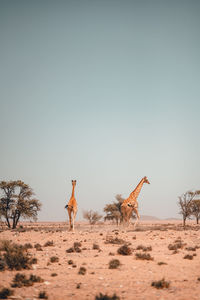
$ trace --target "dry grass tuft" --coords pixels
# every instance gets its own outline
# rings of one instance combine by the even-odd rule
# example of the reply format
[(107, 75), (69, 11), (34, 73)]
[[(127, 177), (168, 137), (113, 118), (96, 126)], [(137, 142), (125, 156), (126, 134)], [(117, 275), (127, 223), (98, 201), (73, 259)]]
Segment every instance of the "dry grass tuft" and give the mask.
[(158, 265), (167, 265), (167, 263), (163, 262), (158, 262)]
[(51, 264), (52, 263), (59, 262), (59, 258), (56, 256), (52, 256), (50, 259)]
[(31, 274), (29, 278), (26, 277), (26, 275), (18, 273), (14, 276), (13, 282), (11, 286), (15, 288), (17, 287), (20, 288), (24, 286), (31, 286), (35, 283), (38, 282), (42, 282), (44, 281), (41, 277)]
[(130, 247), (127, 246), (129, 245), (124, 244), (124, 245), (119, 248), (118, 247), (117, 253), (121, 255), (131, 255), (132, 253), (132, 251)]
[(13, 295), (14, 291), (11, 290), (7, 288), (2, 288), (0, 291), (0, 299), (6, 299), (11, 296)]
[(176, 240), (175, 240), (174, 244), (169, 244), (168, 247), (169, 250), (174, 250), (181, 249), (187, 244), (182, 242), (184, 241), (180, 240), (182, 239), (178, 239)]
[(152, 286), (153, 286), (158, 289), (169, 288), (170, 282), (165, 281), (164, 277), (162, 280), (157, 281), (153, 281), (151, 285)]
[(147, 251), (152, 251), (152, 247), (150, 246), (148, 246), (138, 245), (136, 249), (137, 250), (142, 250), (146, 252)]
[(109, 296), (106, 294), (99, 293), (101, 294), (97, 295), (96, 294), (95, 300), (120, 300), (120, 297), (115, 294), (112, 295), (114, 296)]
[(80, 267), (78, 274), (83, 275), (87, 274), (86, 273), (86, 268), (84, 267)]
[(109, 269), (117, 269), (120, 265), (120, 261), (117, 259), (112, 259), (109, 263)]
[(43, 251), (42, 248), (42, 246), (38, 243), (36, 244), (35, 244), (34, 248), (38, 251)]
[(46, 292), (44, 291), (40, 291), (42, 292), (39, 292), (38, 298), (41, 299), (48, 299), (48, 296)]
[(186, 255), (182, 258), (192, 260), (193, 259), (193, 255), (190, 255), (188, 254)]
[(153, 256), (152, 258), (151, 255), (148, 253), (137, 253), (135, 254), (136, 258), (136, 259), (145, 260), (153, 260)]
[(54, 246), (54, 244), (53, 240), (51, 241), (47, 241), (44, 245), (44, 247)]
[(118, 245), (122, 244), (125, 244), (126, 242), (126, 241), (117, 237), (114, 238), (114, 237), (109, 236), (107, 237), (106, 238), (105, 244), (120, 244)]
[(8, 241), (4, 241), (3, 244), (1, 242), (1, 250), (4, 251), (3, 256), (3, 260), (7, 266), (10, 270), (16, 269), (17, 270), (26, 269), (30, 269), (31, 267), (32, 262), (27, 252), (25, 251), (23, 246)]
[(98, 244), (94, 243), (93, 246), (93, 250), (100, 250), (100, 248)]

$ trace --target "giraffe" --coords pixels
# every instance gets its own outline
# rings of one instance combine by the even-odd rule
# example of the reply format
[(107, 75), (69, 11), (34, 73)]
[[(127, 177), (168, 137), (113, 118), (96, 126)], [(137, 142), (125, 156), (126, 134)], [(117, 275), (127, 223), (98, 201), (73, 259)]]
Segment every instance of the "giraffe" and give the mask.
[(69, 218), (70, 227), (69, 230), (73, 230), (74, 232), (74, 223), (77, 212), (77, 204), (76, 200), (74, 196), (74, 192), (76, 184), (76, 180), (72, 180), (72, 192), (71, 197), (68, 203), (65, 207), (66, 208), (68, 212)]
[(136, 214), (137, 219), (135, 220), (134, 229), (136, 225), (137, 224), (140, 217), (138, 211), (138, 205), (137, 198), (139, 194), (144, 183), (150, 184), (146, 176), (145, 177), (141, 179), (141, 180), (137, 186), (134, 190), (129, 196), (128, 198), (124, 200), (121, 206), (121, 211), (123, 216), (124, 222), (127, 222), (129, 227), (130, 223), (130, 220), (133, 210)]

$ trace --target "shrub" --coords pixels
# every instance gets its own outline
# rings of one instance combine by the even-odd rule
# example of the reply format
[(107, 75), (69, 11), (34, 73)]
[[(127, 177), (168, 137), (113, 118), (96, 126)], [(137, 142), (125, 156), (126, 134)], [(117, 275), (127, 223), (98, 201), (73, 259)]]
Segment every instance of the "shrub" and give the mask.
[(109, 269), (117, 269), (120, 265), (120, 261), (117, 259), (112, 259), (109, 263)]
[(4, 271), (6, 267), (6, 263), (4, 259), (2, 259), (4, 258), (0, 256), (0, 271)]
[(44, 291), (40, 291), (42, 292), (39, 292), (38, 298), (41, 299), (48, 299), (48, 296), (46, 292)]
[(185, 246), (185, 242), (184, 244), (180, 239), (177, 239), (174, 244), (169, 244), (168, 247), (169, 250), (174, 250), (181, 249)]
[(54, 246), (54, 244), (53, 240), (51, 241), (47, 241), (44, 245), (44, 247)]
[(55, 256), (52, 256), (50, 259), (51, 264), (52, 263), (60, 261), (59, 260), (59, 258)]
[(132, 251), (130, 247), (127, 246), (129, 245), (124, 244), (126, 245), (124, 245), (119, 248), (118, 248), (117, 252), (119, 253), (117, 254), (124, 255), (131, 255), (132, 253)]
[(2, 288), (0, 291), (0, 299), (6, 299), (10, 296), (13, 295), (14, 291), (11, 290), (7, 288)]
[(152, 247), (150, 246), (148, 246), (138, 245), (136, 249), (137, 250), (142, 250), (146, 252), (147, 251), (152, 251)]
[(152, 286), (153, 286), (158, 289), (167, 288), (169, 287), (170, 283), (166, 281), (165, 281), (164, 277), (162, 280), (157, 281), (153, 281), (151, 285)]
[(98, 244), (94, 243), (93, 245), (93, 249), (96, 250), (100, 250), (100, 248)]
[(71, 265), (74, 263), (73, 260), (68, 260), (68, 264)]
[(18, 273), (14, 276), (13, 282), (11, 286), (15, 288), (17, 287), (21, 288), (23, 286), (32, 286), (34, 283), (39, 282), (43, 282), (43, 279), (41, 277), (31, 274), (30, 275), (28, 279), (26, 276), (26, 275)]
[(125, 244), (126, 242), (126, 241), (117, 237), (113, 238), (114, 237), (107, 237), (105, 243), (106, 244)]
[(86, 273), (86, 268), (84, 267), (80, 267), (78, 274), (83, 275), (87, 274)]
[(163, 262), (158, 262), (158, 265), (167, 265), (167, 263)]
[(18, 270), (25, 269), (30, 269), (31, 265), (31, 261), (29, 256), (28, 256), (27, 252), (24, 252), (24, 250), (22, 246), (20, 245), (10, 243), (5, 249), (7, 249), (6, 250), (4, 254), (3, 253), (4, 259), (9, 269), (13, 270), (14, 269)]
[(137, 253), (135, 254), (136, 258), (136, 259), (145, 260), (153, 260), (153, 259), (149, 253)]
[(35, 247), (37, 251), (43, 251), (42, 248), (42, 246), (38, 243), (34, 245), (36, 246), (33, 247)]
[(120, 300), (120, 297), (115, 294), (112, 295), (114, 296), (109, 296), (106, 294), (99, 293), (101, 294), (97, 295), (96, 294), (95, 300)]
[(51, 276), (53, 277), (55, 277), (59, 274), (55, 273), (52, 273)]
[(31, 243), (27, 243), (23, 245), (23, 249), (25, 250), (30, 249), (34, 248), (33, 247)]
[(182, 258), (192, 260), (193, 259), (193, 255), (190, 255), (188, 254), (186, 255)]

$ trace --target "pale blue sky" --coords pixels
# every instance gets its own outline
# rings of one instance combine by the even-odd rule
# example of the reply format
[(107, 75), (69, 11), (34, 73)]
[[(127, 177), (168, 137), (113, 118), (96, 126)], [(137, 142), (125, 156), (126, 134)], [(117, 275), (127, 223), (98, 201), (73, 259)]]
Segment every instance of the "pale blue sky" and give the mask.
[(164, 218), (178, 216), (177, 200), (179, 195), (188, 190), (200, 188), (200, 66), (200, 1), (189, 0), (171, 1), (121, 1), (107, 0), (75, 1), (20, 1), (0, 0), (0, 131), (1, 135), (0, 160), (0, 180), (21, 179), (32, 187), (43, 205), (39, 220), (65, 221), (67, 216), (64, 206), (71, 195), (71, 179), (77, 179), (76, 195), (79, 209), (78, 217), (82, 219), (82, 211), (89, 209), (102, 211), (105, 204), (113, 202), (116, 193), (127, 197), (143, 176), (147, 176), (151, 184), (144, 186), (139, 197), (140, 213)]

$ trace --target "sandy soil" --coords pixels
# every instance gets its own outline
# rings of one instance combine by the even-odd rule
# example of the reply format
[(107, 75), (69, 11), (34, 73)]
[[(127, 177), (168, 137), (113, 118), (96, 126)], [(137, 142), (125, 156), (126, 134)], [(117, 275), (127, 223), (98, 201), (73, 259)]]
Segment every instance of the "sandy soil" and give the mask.
[[(40, 223), (24, 224), (22, 231), (1, 230), (0, 235), (0, 240), (10, 240), (20, 244), (31, 243), (33, 248), (27, 250), (32, 256), (37, 258), (37, 264), (33, 265), (31, 270), (12, 271), (6, 270), (0, 273), (0, 288), (9, 287), (16, 273), (31, 274), (37, 275), (43, 278), (44, 282), (35, 284), (30, 287), (14, 288), (12, 299), (37, 299), (40, 291), (46, 291), (49, 300), (58, 299), (93, 299), (100, 293), (111, 296), (115, 293), (121, 299), (200, 299), (200, 264), (200, 226), (190, 224), (186, 230), (182, 229), (181, 223), (168, 221), (164, 222), (141, 222), (135, 231), (110, 224), (102, 224), (91, 227), (83, 223), (77, 223), (75, 233), (69, 232), (66, 223)], [(116, 238), (125, 240), (132, 250), (132, 254), (126, 256), (118, 254), (117, 250), (121, 245), (106, 242)], [(151, 285), (152, 281), (163, 279), (170, 282), (169, 288), (157, 289)], [(176, 253), (168, 248), (168, 244), (173, 244), (178, 239), (186, 244)], [(81, 252), (66, 253), (66, 250), (73, 246), (74, 242), (81, 242)], [(135, 258), (137, 252), (150, 254), (153, 260), (140, 260)], [(109, 262), (113, 259), (118, 259), (122, 265), (116, 269), (109, 269)], [(153, 247), (151, 251), (135, 250), (140, 245)], [(37, 243), (42, 244), (42, 251), (37, 251), (33, 246)], [(78, 274), (80, 267), (86, 268), (86, 275)], [(59, 261), (53, 263), (49, 262), (52, 256), (57, 256)], [(43, 247), (47, 241), (53, 241), (53, 246)], [(185, 254), (193, 255), (193, 260), (184, 259)], [(194, 252), (185, 248), (198, 246)], [(98, 245), (100, 249), (93, 249), (94, 244)], [(68, 260), (73, 260), (73, 265), (68, 264)], [(167, 264), (159, 265), (159, 261)], [(54, 272), (57, 276), (51, 276)]]

